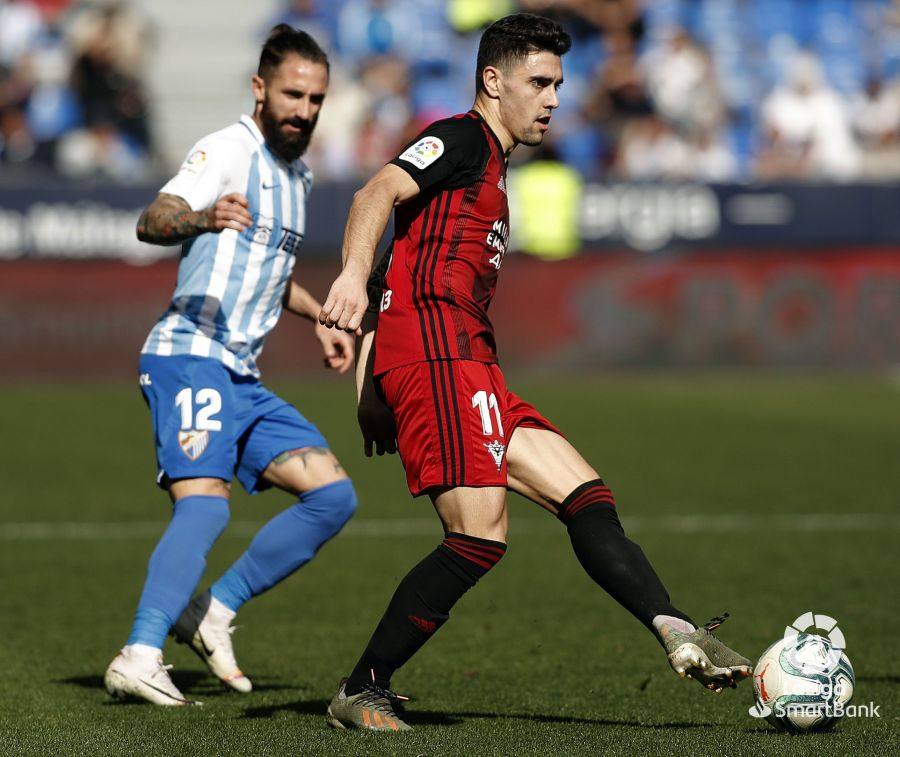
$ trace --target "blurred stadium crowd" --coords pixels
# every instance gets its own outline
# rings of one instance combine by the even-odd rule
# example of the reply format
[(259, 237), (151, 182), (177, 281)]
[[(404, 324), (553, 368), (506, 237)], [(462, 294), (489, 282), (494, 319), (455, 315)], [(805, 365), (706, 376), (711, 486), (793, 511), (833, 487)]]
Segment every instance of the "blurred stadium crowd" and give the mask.
[[(271, 24), (287, 22), (310, 31), (333, 56), (333, 84), (314, 144), (312, 160), (320, 180), (349, 180), (369, 175), (430, 120), (467, 109), (472, 101), (474, 59), (481, 27), (497, 18), (520, 9), (559, 18), (575, 40), (565, 63), (566, 82), (551, 139), (537, 154), (563, 161), (587, 175), (609, 175), (628, 180), (664, 179), (721, 182), (761, 180), (880, 181), (900, 179), (900, 0), (438, 0), (292, 0), (256, 31), (261, 41)], [(0, 166), (14, 164), (75, 177), (99, 177), (125, 182), (140, 181), (171, 169), (158, 159), (152, 127), (152, 103), (141, 75), (153, 53), (154, 30), (135, 2), (57, 0), (0, 0)]]

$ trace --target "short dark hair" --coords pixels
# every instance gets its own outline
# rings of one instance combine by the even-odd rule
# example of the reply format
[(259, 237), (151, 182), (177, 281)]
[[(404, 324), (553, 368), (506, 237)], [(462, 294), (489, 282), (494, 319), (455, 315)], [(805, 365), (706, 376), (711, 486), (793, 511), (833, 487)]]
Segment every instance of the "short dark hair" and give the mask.
[(507, 16), (496, 21), (484, 31), (480, 40), (477, 59), (476, 83), (478, 91), (483, 89), (483, 72), (486, 67), (508, 68), (533, 53), (547, 51), (562, 57), (571, 47), (571, 38), (556, 21), (537, 15), (528, 13), (520, 13)]
[(330, 66), (327, 55), (311, 35), (302, 30), (294, 28), (287, 24), (277, 24), (270, 32), (261, 52), (257, 74), (265, 79), (274, 69), (278, 67), (288, 54), (294, 53), (306, 60), (324, 65), (330, 73)]

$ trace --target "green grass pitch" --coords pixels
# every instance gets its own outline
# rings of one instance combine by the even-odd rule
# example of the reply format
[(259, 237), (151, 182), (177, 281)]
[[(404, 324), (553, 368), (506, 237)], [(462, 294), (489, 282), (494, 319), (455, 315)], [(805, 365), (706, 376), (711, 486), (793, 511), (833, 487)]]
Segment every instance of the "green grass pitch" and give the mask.
[[(226, 693), (182, 646), (166, 647), (175, 682), (205, 706), (174, 711), (111, 701), (102, 688), (102, 671), (125, 638), (150, 551), (168, 516), (168, 501), (155, 487), (148, 417), (135, 386), (7, 386), (0, 395), (3, 434), (0, 443), (0, 623), (0, 754), (341, 754), (455, 755), (664, 754), (891, 754), (897, 750), (900, 661), (896, 644), (900, 483), (900, 386), (887, 380), (803, 378), (622, 378), (511, 382), (561, 427), (614, 488), (624, 523), (657, 567), (677, 604), (700, 620), (730, 610), (721, 636), (753, 659), (804, 610), (824, 612), (839, 619), (857, 675), (856, 701), (879, 704), (880, 718), (844, 719), (832, 733), (789, 737), (749, 717), (751, 685), (716, 696), (671, 673), (654, 639), (582, 574), (560, 525), (523, 500), (511, 498), (510, 552), (496, 570), (455, 608), (452, 621), (394, 680), (397, 689), (414, 697), (409, 718), (416, 730), (398, 736), (330, 731), (321, 717), (340, 677), (350, 670), (400, 577), (440, 540), (440, 528), (426, 500), (409, 500), (398, 459), (363, 459), (348, 383), (275, 386), (321, 427), (358, 485), (362, 503), (354, 523), (301, 572), (242, 610), (235, 642), (239, 660), (257, 687), (249, 697)], [(253, 498), (235, 494), (230, 527), (211, 554), (205, 583), (242, 551), (255, 527), (291, 500), (274, 492)]]

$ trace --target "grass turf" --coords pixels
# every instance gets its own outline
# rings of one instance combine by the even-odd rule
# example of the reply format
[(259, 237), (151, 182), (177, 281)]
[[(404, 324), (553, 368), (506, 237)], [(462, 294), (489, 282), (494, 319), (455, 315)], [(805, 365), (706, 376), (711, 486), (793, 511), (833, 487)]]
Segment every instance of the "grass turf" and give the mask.
[[(754, 658), (797, 616), (810, 608), (839, 619), (857, 675), (856, 701), (880, 704), (880, 718), (846, 718), (832, 733), (791, 737), (749, 717), (750, 685), (716, 696), (671, 674), (654, 639), (582, 574), (560, 526), (524, 501), (513, 497), (510, 549), (500, 566), (454, 610), (453, 621), (394, 678), (397, 689), (415, 697), (409, 718), (416, 730), (396, 737), (329, 731), (321, 715), (340, 678), (354, 663), (399, 578), (441, 538), (427, 500), (409, 501), (397, 459), (362, 459), (347, 385), (287, 385), (276, 387), (320, 425), (359, 487), (362, 504), (355, 523), (297, 575), (242, 610), (235, 648), (257, 689), (245, 698), (221, 690), (190, 652), (173, 644), (166, 652), (176, 683), (206, 706), (175, 711), (112, 702), (102, 689), (103, 670), (126, 635), (149, 554), (167, 516), (167, 501), (155, 488), (148, 419), (135, 387), (6, 387), (0, 397), (2, 476), (0, 493), (0, 610), (4, 675), (0, 681), (0, 753), (107, 754), (797, 754), (886, 754), (897, 747), (900, 668), (893, 635), (896, 607), (900, 428), (897, 385), (873, 380), (674, 378), (617, 379), (518, 383), (516, 387), (562, 427), (615, 490), (623, 519), (661, 573), (678, 605), (701, 621), (726, 609), (734, 615), (720, 635)], [(240, 553), (255, 525), (290, 502), (286, 495), (269, 493), (252, 499), (235, 494), (232, 527), (211, 553), (205, 583)]]

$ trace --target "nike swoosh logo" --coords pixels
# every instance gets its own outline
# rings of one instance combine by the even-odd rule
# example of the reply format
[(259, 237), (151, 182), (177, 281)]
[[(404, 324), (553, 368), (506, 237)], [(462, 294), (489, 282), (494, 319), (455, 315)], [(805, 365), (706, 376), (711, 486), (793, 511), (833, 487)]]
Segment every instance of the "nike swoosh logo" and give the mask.
[(198, 628), (196, 634), (198, 639), (204, 652), (207, 656), (212, 656), (215, 650), (207, 645)]
[(175, 701), (182, 702), (186, 704), (192, 704), (191, 700), (176, 697), (171, 694), (163, 689), (161, 689), (145, 679), (141, 678), (140, 682), (152, 689)]
[(267, 183), (263, 182), (262, 184), (262, 188), (265, 189), (270, 189), (279, 186), (279, 184), (277, 183)]

